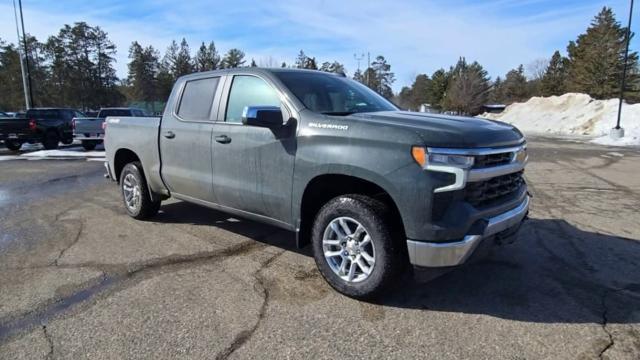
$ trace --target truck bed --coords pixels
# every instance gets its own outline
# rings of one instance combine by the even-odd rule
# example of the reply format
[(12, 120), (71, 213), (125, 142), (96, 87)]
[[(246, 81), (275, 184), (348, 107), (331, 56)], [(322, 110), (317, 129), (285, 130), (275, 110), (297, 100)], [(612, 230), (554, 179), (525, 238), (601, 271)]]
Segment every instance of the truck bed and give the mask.
[(146, 179), (152, 190), (164, 188), (160, 175), (160, 155), (158, 143), (159, 129), (161, 117), (107, 117), (105, 133), (104, 144), (108, 159), (113, 163), (115, 153), (110, 149), (127, 149), (137, 154), (142, 164)]

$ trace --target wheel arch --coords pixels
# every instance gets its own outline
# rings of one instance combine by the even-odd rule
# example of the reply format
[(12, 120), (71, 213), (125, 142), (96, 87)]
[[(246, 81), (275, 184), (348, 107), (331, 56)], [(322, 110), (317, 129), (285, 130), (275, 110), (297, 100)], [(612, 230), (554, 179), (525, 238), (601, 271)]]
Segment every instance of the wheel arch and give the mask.
[(381, 182), (369, 177), (362, 176), (344, 173), (328, 173), (317, 175), (308, 181), (302, 192), (300, 199), (300, 204), (296, 216), (297, 220), (296, 226), (297, 230), (296, 239), (296, 243), (299, 248), (303, 247), (309, 243), (311, 238), (311, 230), (315, 216), (323, 205), (336, 196), (348, 194), (355, 194), (366, 195), (382, 201), (389, 206), (393, 226), (404, 233), (404, 227), (401, 214), (394, 196), (394, 191)]

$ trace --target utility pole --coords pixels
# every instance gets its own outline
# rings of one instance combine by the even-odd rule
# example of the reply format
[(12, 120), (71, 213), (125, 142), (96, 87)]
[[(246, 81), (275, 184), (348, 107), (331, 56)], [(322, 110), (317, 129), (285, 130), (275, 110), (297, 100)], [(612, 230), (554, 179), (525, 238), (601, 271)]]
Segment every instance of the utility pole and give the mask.
[(618, 111), (616, 127), (611, 131), (611, 137), (616, 138), (620, 138), (624, 136), (624, 129), (620, 127), (621, 116), (625, 85), (628, 59), (629, 46), (631, 30), (632, 17), (634, 0), (631, 0), (630, 3), (628, 26), (626, 30), (626, 44), (622, 77), (620, 81), (620, 90)]
[(27, 46), (26, 38), (26, 34), (24, 24), (23, 14), (21, 0), (18, 0), (19, 10), (20, 14), (20, 18), (22, 29), (22, 33), (23, 37), (22, 37), (24, 48), (24, 55), (27, 75), (30, 99), (31, 99), (29, 106), (33, 104), (34, 100), (30, 70), (29, 62), (28, 57), (29, 52)]
[(358, 57), (356, 53), (354, 53), (354, 58), (357, 62), (357, 69), (359, 73), (360, 71), (360, 62), (364, 57), (364, 53), (363, 53), (359, 56)]
[(369, 70), (371, 66), (370, 57), (370, 52), (367, 52), (367, 69), (365, 73), (366, 75), (366, 84), (368, 87), (370, 86), (369, 81)]
[[(22, 52), (19, 45), (17, 48), (20, 59), (20, 64), (22, 77), (24, 94), (25, 100), (25, 106), (26, 110), (31, 109), (31, 99), (29, 95), (30, 93), (30, 88), (27, 81), (27, 76), (24, 63), (23, 50)], [(13, 0), (14, 10), (14, 14), (16, 25), (16, 32), (17, 36), (18, 44), (20, 44), (20, 39), (21, 39), (18, 22), (17, 10), (15, 0)], [(26, 58), (26, 53), (24, 55)]]

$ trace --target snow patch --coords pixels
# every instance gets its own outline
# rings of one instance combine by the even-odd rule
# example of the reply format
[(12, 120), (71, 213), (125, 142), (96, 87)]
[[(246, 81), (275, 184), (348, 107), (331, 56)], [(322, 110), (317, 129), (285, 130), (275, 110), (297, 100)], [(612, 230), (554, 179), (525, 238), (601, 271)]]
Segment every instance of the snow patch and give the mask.
[(64, 150), (43, 150), (27, 153), (21, 155), (22, 157), (39, 158), (77, 158), (105, 158), (105, 151), (86, 151), (82, 149), (66, 149)]
[(592, 99), (588, 94), (568, 93), (560, 96), (542, 97), (534, 97), (523, 103), (515, 103), (508, 106), (503, 112), (498, 114), (488, 113), (480, 115), (480, 117), (502, 121), (512, 124), (528, 135), (550, 135), (587, 137), (595, 143), (606, 145), (623, 146), (635, 146), (640, 145), (640, 104), (623, 104), (621, 124), (625, 131), (625, 136), (620, 139), (610, 139), (609, 133), (616, 123), (619, 99), (599, 100)]

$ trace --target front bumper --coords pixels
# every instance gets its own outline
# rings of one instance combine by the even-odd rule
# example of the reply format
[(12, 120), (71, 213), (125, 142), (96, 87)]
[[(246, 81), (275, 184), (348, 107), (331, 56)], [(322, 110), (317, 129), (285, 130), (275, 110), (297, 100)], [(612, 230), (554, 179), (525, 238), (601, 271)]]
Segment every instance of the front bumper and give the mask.
[(487, 238), (520, 225), (528, 213), (530, 200), (528, 195), (524, 199), (520, 204), (514, 208), (505, 212), (486, 219), (487, 224), (482, 234), (477, 234), (467, 235), (460, 241), (440, 243), (417, 241), (408, 239), (407, 242), (409, 258), (412, 265), (423, 267), (446, 267), (459, 265), (465, 262), (471, 255), (482, 241)]

